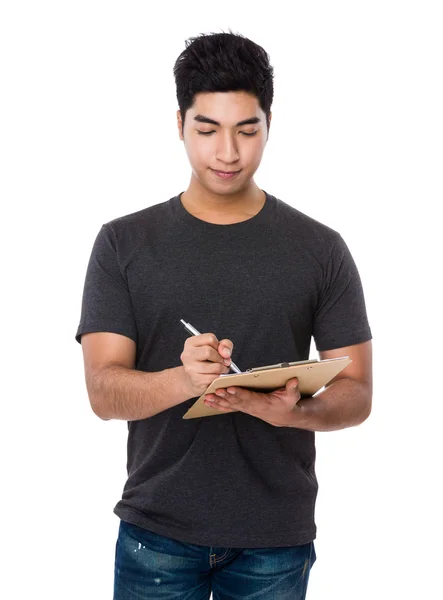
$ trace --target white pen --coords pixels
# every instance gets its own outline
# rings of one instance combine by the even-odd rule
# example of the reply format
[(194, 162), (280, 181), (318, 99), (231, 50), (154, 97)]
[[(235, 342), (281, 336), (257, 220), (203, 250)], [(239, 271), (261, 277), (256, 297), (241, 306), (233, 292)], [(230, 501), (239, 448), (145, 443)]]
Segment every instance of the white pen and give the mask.
[[(200, 335), (200, 332), (194, 328), (191, 324), (186, 322), (182, 319), (180, 319), (180, 321), (184, 326), (188, 332), (192, 333), (194, 335)], [(241, 370), (236, 366), (232, 360), (231, 359), (231, 363), (229, 366), (231, 369), (237, 373), (241, 373)]]

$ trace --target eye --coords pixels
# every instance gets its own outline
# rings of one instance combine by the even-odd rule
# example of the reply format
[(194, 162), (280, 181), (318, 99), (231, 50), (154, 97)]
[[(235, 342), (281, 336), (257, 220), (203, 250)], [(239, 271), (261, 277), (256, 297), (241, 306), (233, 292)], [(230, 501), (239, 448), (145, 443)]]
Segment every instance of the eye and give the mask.
[[(203, 132), (198, 130), (197, 129), (197, 133), (201, 135), (210, 135), (216, 131)], [(259, 132), (257, 131), (250, 133), (242, 132), (238, 132), (241, 133), (247, 136), (253, 136), (257, 134)]]

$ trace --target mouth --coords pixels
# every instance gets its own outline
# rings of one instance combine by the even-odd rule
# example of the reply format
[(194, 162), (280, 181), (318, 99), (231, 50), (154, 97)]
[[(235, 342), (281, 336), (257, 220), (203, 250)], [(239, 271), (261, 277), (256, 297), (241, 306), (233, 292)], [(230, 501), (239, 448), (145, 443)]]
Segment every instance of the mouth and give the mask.
[(237, 171), (223, 172), (225, 171), (218, 171), (211, 169), (216, 176), (221, 179), (231, 179), (237, 175), (241, 172), (241, 169)]

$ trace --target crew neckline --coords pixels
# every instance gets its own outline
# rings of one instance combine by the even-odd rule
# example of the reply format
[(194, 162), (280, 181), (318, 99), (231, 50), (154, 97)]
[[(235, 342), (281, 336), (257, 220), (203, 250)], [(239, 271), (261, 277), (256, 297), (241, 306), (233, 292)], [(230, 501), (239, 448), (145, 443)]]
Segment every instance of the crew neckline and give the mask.
[(275, 198), (264, 190), (260, 190), (265, 193), (265, 203), (258, 213), (248, 219), (236, 223), (224, 224), (218, 224), (205, 221), (191, 214), (182, 204), (181, 197), (184, 191), (171, 199), (171, 205), (174, 212), (181, 220), (203, 231), (227, 231), (231, 232), (244, 230), (261, 223), (269, 222), (270, 216), (275, 205)]

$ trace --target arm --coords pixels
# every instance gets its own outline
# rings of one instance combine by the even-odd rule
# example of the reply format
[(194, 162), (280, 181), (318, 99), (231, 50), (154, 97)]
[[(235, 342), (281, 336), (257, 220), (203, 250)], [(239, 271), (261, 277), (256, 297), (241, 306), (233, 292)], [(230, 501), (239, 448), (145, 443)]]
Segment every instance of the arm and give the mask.
[(183, 365), (157, 372), (147, 372), (134, 370), (136, 349), (136, 343), (127, 336), (106, 332), (95, 332), (82, 335), (81, 341), (84, 359), (86, 385), (91, 406), (95, 414), (104, 420), (117, 419), (130, 421), (144, 419), (177, 405), (195, 396), (194, 392), (188, 390), (189, 385), (186, 379)]
[(372, 404), (372, 342), (368, 341), (363, 343), (341, 348), (318, 352), (321, 359), (349, 356), (353, 361), (326, 385), (324, 390), (310, 398), (299, 400), (296, 405), (297, 410), (294, 411), (290, 426), (313, 431), (331, 431), (359, 425), (370, 416)]
[[(354, 261), (344, 240), (339, 235), (331, 250), (327, 264), (323, 264), (323, 272), (316, 307), (313, 316), (313, 336), (321, 359), (332, 358), (348, 355), (353, 361), (326, 385), (325, 389), (310, 398), (300, 398), (297, 377), (287, 381), (285, 387), (266, 394), (234, 386), (228, 387), (226, 391), (220, 390), (206, 396), (207, 405), (224, 412), (239, 410), (279, 427), (292, 427), (314, 431), (332, 431), (357, 425), (363, 422), (371, 413), (372, 393), (372, 351), (371, 332), (368, 321), (360, 277)], [(337, 339), (342, 347), (324, 351), (337, 345)]]
[(224, 412), (242, 411), (279, 427), (291, 427), (316, 431), (332, 431), (360, 424), (368, 417), (371, 411), (372, 393), (372, 342), (368, 341), (363, 343), (332, 350), (320, 351), (320, 359), (348, 356), (354, 360), (325, 386), (325, 390), (309, 398), (301, 399), (298, 387), (298, 379), (294, 377), (287, 381), (285, 387), (269, 393), (256, 392), (242, 387), (230, 386), (224, 390), (219, 390), (206, 396), (205, 403), (215, 409)]

